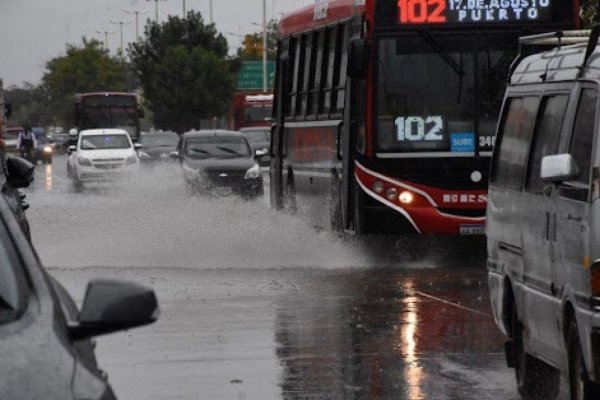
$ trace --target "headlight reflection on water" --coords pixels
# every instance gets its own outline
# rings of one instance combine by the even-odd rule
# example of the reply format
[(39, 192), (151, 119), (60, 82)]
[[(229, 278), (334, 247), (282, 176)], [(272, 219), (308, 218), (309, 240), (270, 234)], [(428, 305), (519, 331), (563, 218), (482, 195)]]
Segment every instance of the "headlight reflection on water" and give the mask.
[(408, 385), (408, 400), (419, 400), (424, 398), (421, 388), (423, 378), (423, 370), (419, 363), (418, 344), (417, 339), (419, 326), (418, 313), (418, 299), (414, 294), (413, 282), (409, 280), (404, 284), (404, 290), (407, 295), (402, 301), (405, 307), (402, 317), (401, 342), (400, 350), (405, 358), (406, 364), (404, 373), (406, 381)]

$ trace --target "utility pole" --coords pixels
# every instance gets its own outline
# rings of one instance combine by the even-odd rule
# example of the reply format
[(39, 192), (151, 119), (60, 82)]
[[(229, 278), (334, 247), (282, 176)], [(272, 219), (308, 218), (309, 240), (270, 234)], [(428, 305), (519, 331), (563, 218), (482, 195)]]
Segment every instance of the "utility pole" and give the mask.
[(266, 10), (266, 0), (263, 0), (263, 92), (267, 93), (268, 89), (268, 85), (267, 58), (267, 33)]
[(150, 13), (147, 11), (141, 11), (135, 10), (131, 11), (125, 9), (124, 12), (131, 15), (135, 15), (135, 21), (136, 41), (139, 41), (139, 15), (144, 15)]
[(104, 46), (106, 50), (109, 50), (108, 35), (116, 33), (116, 31), (102, 31), (96, 30), (95, 32), (101, 35), (104, 35)]
[(186, 0), (181, 1), (183, 2), (183, 17), (185, 20), (186, 16)]
[(214, 23), (213, 12), (213, 0), (209, 0), (209, 8), (210, 24), (212, 24)]
[(155, 20), (158, 25), (159, 16), (158, 7), (158, 2), (161, 0), (145, 0), (148, 1), (154, 1), (155, 3)]
[(111, 25), (112, 24), (119, 25), (120, 27), (120, 55), (123, 60), (124, 56), (124, 50), (123, 31), (123, 25), (127, 25), (132, 23), (132, 21), (116, 21), (110, 20)]

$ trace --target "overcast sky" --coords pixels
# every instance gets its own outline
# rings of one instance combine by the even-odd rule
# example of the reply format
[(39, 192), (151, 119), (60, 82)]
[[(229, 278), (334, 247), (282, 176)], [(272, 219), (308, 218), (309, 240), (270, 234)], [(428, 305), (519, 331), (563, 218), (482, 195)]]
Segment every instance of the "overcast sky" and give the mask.
[[(66, 43), (80, 43), (83, 36), (104, 40), (104, 35), (95, 31), (117, 31), (109, 36), (109, 46), (112, 52), (116, 52), (120, 44), (119, 26), (112, 25), (109, 21), (134, 20), (133, 16), (127, 14), (122, 10), (144, 10), (150, 13), (140, 17), (140, 26), (146, 18), (155, 16), (155, 2), (151, 0), (0, 0), (0, 76), (4, 81), (5, 87), (15, 84), (20, 85), (24, 82), (39, 83), (47, 61), (51, 58), (64, 53)], [(220, 31), (240, 35), (261, 29), (251, 24), (262, 22), (262, 0), (213, 0), (215, 24)], [(282, 13), (313, 2), (315, 0), (267, 0), (267, 18), (278, 17)], [(160, 0), (158, 4), (159, 8), (159, 19), (164, 20), (168, 14), (182, 15), (182, 0)], [(186, 0), (186, 8), (202, 12), (208, 22), (209, 0)], [(132, 41), (135, 36), (135, 24), (124, 26), (124, 42)], [(234, 35), (226, 35), (231, 48), (236, 50), (240, 45), (242, 39)]]

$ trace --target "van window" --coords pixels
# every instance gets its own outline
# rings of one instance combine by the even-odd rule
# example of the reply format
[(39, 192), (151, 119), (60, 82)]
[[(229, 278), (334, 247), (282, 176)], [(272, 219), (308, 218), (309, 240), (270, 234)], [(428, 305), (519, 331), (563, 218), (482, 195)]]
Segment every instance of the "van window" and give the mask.
[(498, 139), (499, 143), (498, 150), (493, 162), (492, 171), (492, 182), (504, 186), (516, 188), (520, 188), (522, 183), (529, 146), (536, 115), (537, 108), (539, 103), (539, 97), (528, 96), (526, 97), (515, 97), (507, 99), (503, 119), (500, 126)]
[(542, 192), (544, 184), (541, 179), (541, 166), (542, 158), (548, 155), (556, 154), (558, 146), (559, 137), (567, 107), (569, 96), (566, 94), (543, 97), (535, 128), (531, 147), (525, 186), (526, 190), (534, 192)]
[(585, 185), (589, 184), (590, 175), (591, 159), (595, 127), (597, 100), (597, 89), (585, 88), (582, 90), (575, 121), (573, 135), (571, 140), (570, 153), (573, 157), (580, 171), (580, 176), (574, 181)]

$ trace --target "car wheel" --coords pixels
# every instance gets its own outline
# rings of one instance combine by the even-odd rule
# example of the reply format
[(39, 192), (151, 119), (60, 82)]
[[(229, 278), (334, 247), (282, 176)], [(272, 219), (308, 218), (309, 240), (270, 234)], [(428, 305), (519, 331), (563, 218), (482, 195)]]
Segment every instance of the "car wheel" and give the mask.
[(555, 399), (558, 394), (560, 386), (560, 371), (529, 354), (525, 351), (523, 339), (523, 326), (519, 320), (516, 309), (514, 306), (512, 317), (512, 331), (514, 346), (515, 371), (518, 391), (523, 399), (532, 400), (548, 400)]
[(600, 399), (600, 385), (596, 384), (589, 379), (585, 365), (577, 328), (576, 321), (572, 319), (569, 329), (568, 351), (569, 361), (569, 387), (570, 395), (572, 400), (591, 400)]

